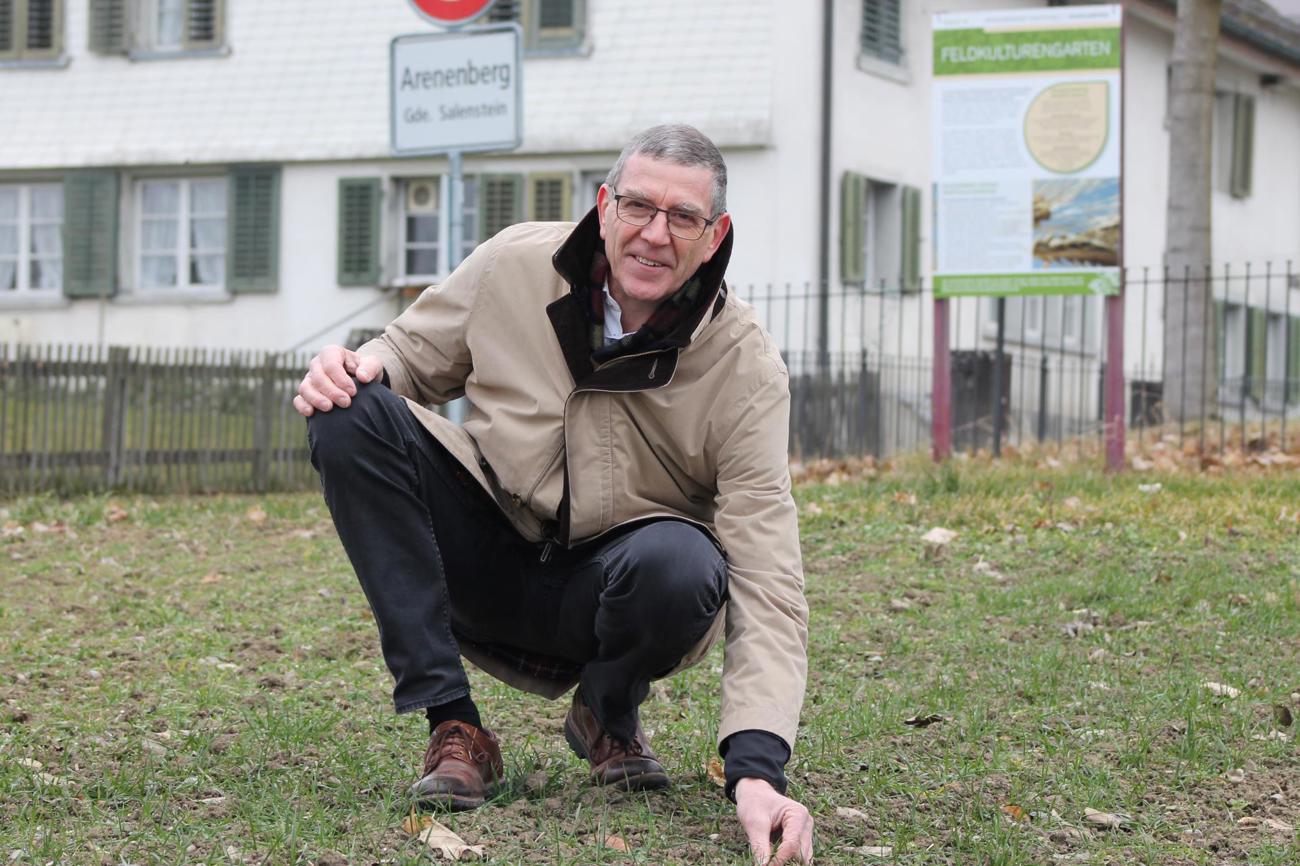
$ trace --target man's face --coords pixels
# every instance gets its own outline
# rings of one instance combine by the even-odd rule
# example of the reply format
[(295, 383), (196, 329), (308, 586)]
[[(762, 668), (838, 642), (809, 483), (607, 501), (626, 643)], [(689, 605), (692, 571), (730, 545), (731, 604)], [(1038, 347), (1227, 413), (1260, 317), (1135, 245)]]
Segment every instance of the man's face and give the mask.
[(712, 174), (703, 166), (684, 166), (637, 154), (627, 160), (616, 190), (602, 184), (597, 199), (601, 233), (610, 265), (609, 289), (622, 307), (645, 308), (654, 306), (677, 290), (698, 268), (715, 254), (729, 228), (729, 215), (724, 213), (695, 240), (685, 240), (670, 233), (666, 213), (656, 213), (646, 226), (632, 225), (618, 218), (614, 195), (634, 197), (657, 207), (691, 213), (707, 218), (712, 216)]

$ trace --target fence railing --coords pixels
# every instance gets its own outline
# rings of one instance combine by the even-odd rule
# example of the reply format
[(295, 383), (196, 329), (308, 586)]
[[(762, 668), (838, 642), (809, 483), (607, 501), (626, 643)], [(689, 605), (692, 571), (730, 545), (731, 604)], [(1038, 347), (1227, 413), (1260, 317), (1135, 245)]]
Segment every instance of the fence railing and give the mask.
[[(307, 459), (303, 422), (289, 403), (310, 357), (302, 353), (0, 345), (0, 494), (45, 490), (250, 491), (310, 488), (317, 482)], [(1300, 443), (1300, 280), (1289, 267), (1231, 268), (1193, 277), (1131, 268), (1125, 275), (1124, 411), (1131, 451), (1144, 449), (1156, 438), (1175, 437), (1180, 446), (1205, 453), (1232, 447), (1292, 449)], [(905, 291), (880, 286), (823, 292), (806, 285), (732, 287), (755, 307), (784, 355), (792, 379), (791, 452), (797, 457), (888, 456), (930, 448), (933, 416), (933, 295), (925, 284)], [(1100, 296), (965, 298), (948, 301), (951, 443), (957, 451), (995, 450), (995, 444), (1089, 449), (1104, 436), (1103, 384), (1108, 346)], [(1213, 358), (1213, 395), (1192, 414), (1169, 412), (1168, 390), (1174, 380), (1182, 391), (1202, 383), (1168, 377), (1169, 364), (1208, 354)], [(1208, 331), (1167, 328), (1171, 297), (1198, 282), (1214, 301)]]
[(203, 492), (299, 489), (313, 482), (314, 475), (307, 461), (303, 422), (289, 404), (308, 358), (253, 352), (74, 346), (19, 346), (0, 344), (0, 493), (51, 491), (62, 493), (103, 490)]

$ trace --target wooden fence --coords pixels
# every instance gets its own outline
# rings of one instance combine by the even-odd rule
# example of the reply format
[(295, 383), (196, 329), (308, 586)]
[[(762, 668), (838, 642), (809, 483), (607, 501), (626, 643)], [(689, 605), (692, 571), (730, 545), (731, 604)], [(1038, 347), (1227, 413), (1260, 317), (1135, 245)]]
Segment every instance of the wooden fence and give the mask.
[(146, 492), (191, 492), (301, 490), (318, 483), (307, 456), (305, 425), (290, 403), (309, 356), (202, 349), (174, 350), (131, 347), (29, 346), (0, 343), (0, 495), (49, 491), (62, 494), (113, 489)]

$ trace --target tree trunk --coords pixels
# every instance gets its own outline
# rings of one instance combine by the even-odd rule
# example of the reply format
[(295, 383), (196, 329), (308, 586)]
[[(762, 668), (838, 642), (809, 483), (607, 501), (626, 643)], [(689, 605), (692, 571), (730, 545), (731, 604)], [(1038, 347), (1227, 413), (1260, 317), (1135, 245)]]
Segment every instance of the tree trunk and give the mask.
[(1211, 215), (1212, 161), (1215, 75), (1222, 0), (1178, 0), (1169, 92), (1170, 145), (1166, 251), (1167, 278), (1164, 317), (1164, 400), (1166, 420), (1202, 421), (1217, 411), (1218, 391), (1217, 341), (1211, 283)]

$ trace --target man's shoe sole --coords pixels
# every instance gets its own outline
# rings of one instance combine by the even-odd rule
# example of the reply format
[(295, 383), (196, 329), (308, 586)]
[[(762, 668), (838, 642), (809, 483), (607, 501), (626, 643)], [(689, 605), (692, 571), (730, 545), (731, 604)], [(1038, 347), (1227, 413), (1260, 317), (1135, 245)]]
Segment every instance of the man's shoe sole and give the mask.
[[(669, 787), (670, 780), (666, 772), (649, 772), (610, 781), (600, 778), (593, 769), (591, 776), (592, 782), (597, 785), (614, 787), (629, 791), (656, 790)], [(590, 758), (580, 739), (571, 728), (569, 718), (566, 717), (564, 727), (565, 738), (572, 751), (579, 757), (590, 762)]]
[(430, 809), (446, 811), (470, 811), (481, 807), (497, 793), (497, 785), (493, 784), (487, 791), (484, 797), (470, 797), (454, 794), (422, 793), (417, 790), (418, 785), (411, 788), (411, 793), (415, 799), (418, 806)]

